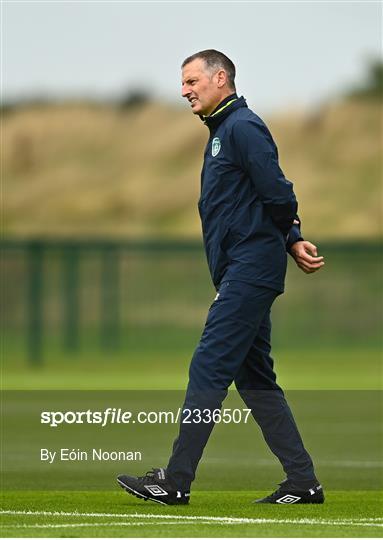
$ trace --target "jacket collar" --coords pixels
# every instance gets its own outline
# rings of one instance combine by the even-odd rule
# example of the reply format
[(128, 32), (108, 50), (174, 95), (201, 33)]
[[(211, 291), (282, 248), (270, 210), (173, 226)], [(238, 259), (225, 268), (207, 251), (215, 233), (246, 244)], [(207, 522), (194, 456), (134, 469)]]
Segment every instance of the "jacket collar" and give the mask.
[(216, 129), (227, 116), (228, 116), (235, 110), (242, 107), (247, 107), (246, 101), (243, 96), (239, 98), (235, 92), (225, 98), (216, 108), (209, 116), (200, 116), (201, 120), (208, 126), (210, 130)]

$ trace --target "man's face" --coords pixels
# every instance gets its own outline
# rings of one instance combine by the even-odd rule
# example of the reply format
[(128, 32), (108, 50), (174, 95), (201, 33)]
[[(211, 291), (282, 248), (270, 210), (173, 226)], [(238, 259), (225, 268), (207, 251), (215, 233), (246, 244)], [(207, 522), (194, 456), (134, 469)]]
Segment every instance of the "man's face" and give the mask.
[(186, 98), (190, 102), (193, 113), (206, 116), (210, 114), (222, 100), (222, 83), (221, 79), (222, 71), (212, 75), (206, 68), (204, 60), (197, 58), (183, 67), (182, 72), (182, 96)]

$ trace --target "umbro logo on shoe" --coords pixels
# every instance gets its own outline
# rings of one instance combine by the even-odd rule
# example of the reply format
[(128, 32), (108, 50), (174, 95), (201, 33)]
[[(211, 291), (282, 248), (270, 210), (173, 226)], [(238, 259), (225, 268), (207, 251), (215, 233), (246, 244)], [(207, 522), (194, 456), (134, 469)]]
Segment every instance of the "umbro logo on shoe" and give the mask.
[(282, 497), (276, 500), (276, 503), (283, 504), (293, 504), (301, 500), (301, 497), (296, 496), (289, 494), (287, 494)]
[(164, 489), (157, 485), (146, 485), (144, 486), (152, 495), (157, 496), (164, 496), (168, 495), (168, 492), (164, 490)]

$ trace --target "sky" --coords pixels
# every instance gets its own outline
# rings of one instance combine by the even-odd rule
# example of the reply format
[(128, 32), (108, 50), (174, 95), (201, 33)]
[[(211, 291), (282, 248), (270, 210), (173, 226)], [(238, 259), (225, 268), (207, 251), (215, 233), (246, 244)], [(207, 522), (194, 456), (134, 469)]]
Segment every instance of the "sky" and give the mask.
[(365, 1), (358, 2), (273, 2), (238, 1), (224, 2), (170, 2), (80, 1), (2, 1), (2, 92), (4, 101), (39, 96), (58, 98), (90, 97), (97, 99), (117, 98), (131, 89), (146, 88), (153, 97), (181, 103), (181, 64), (185, 57), (199, 50), (213, 48), (223, 51), (236, 63), (238, 93), (245, 96), (250, 104), (257, 104), (259, 110), (267, 112), (290, 107), (310, 108), (339, 95), (347, 88), (362, 80), (369, 60), (381, 55), (382, 29), (382, 3)]

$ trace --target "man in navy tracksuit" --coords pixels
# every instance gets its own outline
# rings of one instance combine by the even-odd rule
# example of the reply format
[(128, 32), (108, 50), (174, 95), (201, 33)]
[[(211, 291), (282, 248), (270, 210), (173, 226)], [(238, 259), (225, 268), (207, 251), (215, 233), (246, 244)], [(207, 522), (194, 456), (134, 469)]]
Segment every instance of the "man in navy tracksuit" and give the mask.
[(297, 503), (323, 503), (323, 491), (315, 475), (312, 460), (304, 447), (292, 414), (281, 389), (277, 384), (270, 352), (270, 310), (275, 298), (283, 292), (288, 252), (292, 255), (300, 268), (307, 273), (315, 272), (323, 266), (323, 257), (317, 257), (316, 246), (302, 239), (293, 186), (284, 176), (278, 164), (278, 151), (269, 130), (261, 119), (247, 107), (246, 100), (235, 93), (235, 66), (226, 56), (216, 50), (206, 50), (187, 58), (183, 63), (182, 94), (189, 101), (194, 114), (198, 114), (210, 130), (210, 136), (205, 150), (199, 205), (205, 250), (212, 279), (217, 291), (216, 298), (210, 308), (202, 337), (191, 362), (188, 386), (183, 410), (194, 412), (184, 414), (167, 468), (157, 468), (142, 477), (119, 476), (118, 481), (123, 488), (139, 497), (167, 504), (186, 504), (198, 464), (214, 424), (209, 413), (220, 409), (229, 387), (234, 382), (240, 394), (262, 431), (267, 444), (280, 461), (287, 477), (273, 494), (255, 502), (288, 504)]

